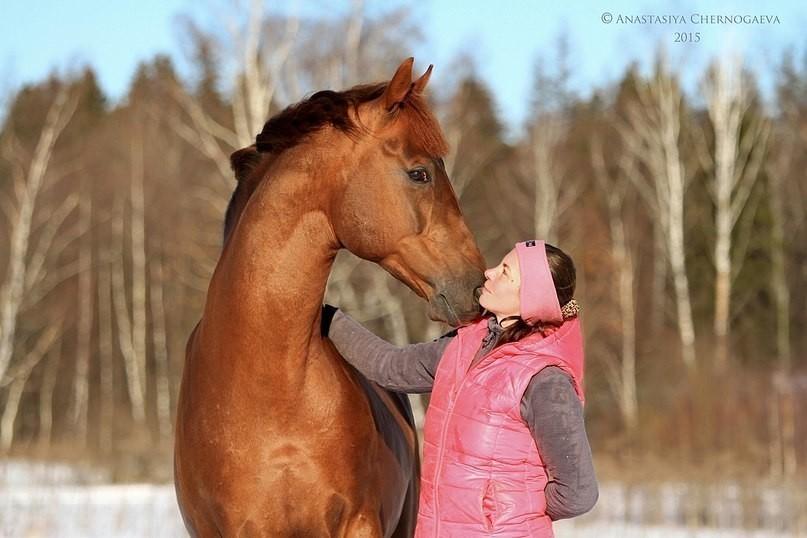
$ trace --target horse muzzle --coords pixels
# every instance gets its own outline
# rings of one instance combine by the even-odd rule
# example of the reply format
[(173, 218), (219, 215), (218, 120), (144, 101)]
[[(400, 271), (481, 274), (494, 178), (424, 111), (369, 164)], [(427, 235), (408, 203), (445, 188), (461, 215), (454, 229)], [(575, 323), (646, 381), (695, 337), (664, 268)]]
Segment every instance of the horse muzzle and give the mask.
[(468, 324), (479, 318), (481, 310), (478, 300), (481, 293), (481, 286), (485, 278), (481, 275), (470, 279), (470, 284), (466, 282), (453, 282), (435, 286), (435, 291), (429, 299), (429, 317), (433, 320), (447, 323), (455, 327)]

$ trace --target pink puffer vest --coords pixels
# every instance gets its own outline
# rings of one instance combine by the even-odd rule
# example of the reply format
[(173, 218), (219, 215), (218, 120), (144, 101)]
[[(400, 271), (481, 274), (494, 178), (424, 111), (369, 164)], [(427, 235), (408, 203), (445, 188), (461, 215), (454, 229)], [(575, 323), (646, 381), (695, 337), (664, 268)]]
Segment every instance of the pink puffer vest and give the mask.
[(445, 351), (438, 366), (425, 423), (421, 488), (416, 538), (470, 538), (482, 536), (511, 537), (554, 537), (551, 520), (545, 513), (546, 504), (544, 492), (548, 477), (534, 440), (520, 413), (520, 401), (532, 377), (543, 368), (550, 365), (559, 366), (572, 377), (579, 399), (584, 403), (583, 382), (583, 346), (579, 322), (576, 318), (566, 322), (555, 332), (546, 337), (534, 334), (515, 342), (502, 345), (487, 355), (468, 373), (468, 368), (487, 330), (486, 319), (460, 329)]

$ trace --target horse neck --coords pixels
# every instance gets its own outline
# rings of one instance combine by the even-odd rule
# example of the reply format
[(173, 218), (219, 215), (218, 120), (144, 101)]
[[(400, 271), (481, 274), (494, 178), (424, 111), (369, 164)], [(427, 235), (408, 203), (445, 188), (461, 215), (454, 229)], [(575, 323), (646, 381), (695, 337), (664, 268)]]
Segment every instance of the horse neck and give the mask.
[(301, 172), (286, 172), (266, 179), (258, 186), (248, 202), (224, 249), (211, 281), (203, 320), (206, 332), (211, 333), (218, 350), (223, 346), (235, 354), (240, 365), (255, 359), (254, 367), (277, 371), (279, 360), (306, 361), (312, 345), (321, 345), (319, 322), (326, 284), (338, 247), (327, 213), (319, 208), (324, 207), (322, 183)]

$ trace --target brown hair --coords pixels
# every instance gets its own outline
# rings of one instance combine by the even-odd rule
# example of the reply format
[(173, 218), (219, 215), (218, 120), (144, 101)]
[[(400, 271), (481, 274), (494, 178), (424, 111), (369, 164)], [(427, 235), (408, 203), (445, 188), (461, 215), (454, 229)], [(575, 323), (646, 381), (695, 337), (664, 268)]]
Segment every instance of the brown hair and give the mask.
[[(546, 242), (546, 255), (559, 303), (562, 309), (573, 299), (576, 283), (576, 270), (572, 259), (564, 251)], [(495, 347), (498, 347), (506, 343), (517, 341), (538, 331), (545, 336), (556, 330), (559, 325), (539, 322), (532, 326), (520, 318), (504, 329)], [(568, 315), (564, 311), (564, 319), (575, 317), (576, 313)], [(576, 308), (567, 308), (566, 311), (576, 312)]]

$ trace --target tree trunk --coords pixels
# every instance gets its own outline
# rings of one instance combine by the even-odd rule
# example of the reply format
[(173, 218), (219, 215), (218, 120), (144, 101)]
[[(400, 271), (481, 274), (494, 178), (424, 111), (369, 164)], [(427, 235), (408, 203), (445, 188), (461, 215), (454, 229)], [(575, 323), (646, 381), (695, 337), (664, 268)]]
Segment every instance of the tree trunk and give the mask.
[(13, 379), (9, 386), (7, 397), (0, 421), (0, 448), (2, 452), (7, 454), (10, 450), (13, 443), (15, 432), (15, 424), (20, 402), (27, 379), (27, 376)]
[(73, 404), (70, 415), (74, 426), (74, 434), (82, 446), (86, 446), (88, 430), (89, 369), (91, 350), (91, 342), (93, 322), (92, 264), (92, 241), (91, 226), (92, 212), (91, 197), (89, 192), (85, 192), (80, 201), (80, 227), (86, 231), (81, 240), (79, 254), (78, 311), (76, 362), (74, 378), (74, 395)]
[(681, 207), (680, 215), (681, 221), (674, 221), (675, 229), (670, 238), (670, 255), (676, 299), (679, 333), (682, 349), (682, 357), (685, 365), (690, 371), (694, 370), (696, 363), (694, 326), (690, 299), (688, 278), (686, 272), (683, 236), (683, 207)]
[[(624, 426), (627, 432), (632, 435), (637, 431), (638, 421), (638, 402), (636, 380), (636, 327), (635, 310), (636, 306), (634, 290), (635, 280), (633, 260), (626, 235), (623, 209), (626, 192), (625, 178), (612, 179), (608, 174), (601, 144), (596, 140), (592, 148), (591, 155), (595, 178), (607, 203), (608, 219), (611, 243), (611, 255), (618, 274), (618, 298), (621, 326), (621, 348), (618, 380), (614, 383), (618, 391), (617, 399)], [(628, 175), (627, 167), (632, 166), (622, 161), (619, 175)]]
[(782, 382), (786, 385), (782, 393), (781, 432), (782, 456), (782, 467), (786, 476), (793, 476), (797, 470), (797, 455), (795, 429), (794, 394), (792, 379), (790, 333), (790, 292), (787, 281), (784, 229), (784, 208), (782, 193), (781, 171), (773, 171), (769, 173), (770, 182), (769, 203), (772, 222), (771, 231), (771, 254), (772, 270), (771, 283), (776, 309), (776, 344), (778, 368), (782, 374)]
[(100, 403), (99, 426), (99, 447), (102, 454), (107, 454), (112, 451), (114, 436), (114, 417), (115, 409), (114, 392), (113, 317), (111, 289), (111, 269), (108, 251), (102, 258), (99, 268), (97, 287), (99, 326), (99, 353)]
[(131, 236), (132, 312), (132, 344), (138, 383), (137, 389), (140, 393), (143, 404), (142, 418), (146, 416), (147, 399), (147, 375), (146, 362), (147, 338), (146, 311), (147, 279), (145, 233), (144, 179), (143, 135), (142, 131), (134, 138), (132, 149), (131, 209), (130, 232)]
[(680, 97), (675, 96), (669, 91), (663, 91), (660, 105), (663, 121), (661, 136), (665, 159), (666, 184), (662, 188), (666, 190), (665, 196), (668, 209), (668, 226), (667, 235), (669, 256), (673, 277), (676, 300), (679, 331), (682, 348), (683, 361), (689, 370), (693, 370), (695, 366), (695, 337), (690, 298), (689, 284), (686, 269), (686, 256), (684, 236), (685, 223), (684, 218), (686, 179), (678, 147), (678, 141), (680, 128), (679, 111)]
[(653, 275), (651, 295), (651, 302), (650, 325), (651, 337), (653, 341), (657, 341), (666, 318), (667, 298), (666, 290), (668, 262), (666, 251), (664, 229), (659, 221), (653, 221)]
[(690, 299), (689, 283), (686, 271), (685, 229), (684, 210), (688, 178), (679, 148), (682, 96), (673, 75), (667, 68), (665, 57), (659, 57), (652, 79), (637, 86), (640, 104), (636, 104), (628, 110), (628, 123), (615, 123), (624, 145), (632, 157), (645, 164), (650, 176), (650, 183), (645, 182), (642, 174), (629, 174), (630, 178), (637, 190), (658, 218), (658, 224), (663, 232), (666, 258), (669, 263), (673, 278), (677, 315), (677, 322), (683, 362), (691, 374), (696, 364), (694, 323)]
[(714, 136), (714, 154), (704, 158), (708, 168), (710, 159), (714, 170), (714, 178), (711, 191), (715, 206), (715, 238), (714, 254), (715, 270), (714, 323), (715, 349), (714, 366), (719, 373), (727, 369), (730, 353), (730, 329), (732, 284), (733, 278), (743, 260), (738, 257), (736, 265), (732, 255), (734, 229), (757, 180), (762, 157), (765, 153), (768, 132), (767, 123), (755, 115), (747, 115), (751, 98), (742, 74), (742, 65), (734, 58), (717, 60), (709, 70), (704, 85), (707, 108)]
[(145, 397), (141, 390), (143, 384), (140, 378), (140, 371), (137, 361), (136, 351), (133, 345), (132, 326), (132, 320), (130, 316), (126, 294), (124, 267), (125, 242), (123, 233), (125, 216), (123, 210), (123, 204), (117, 202), (113, 211), (113, 223), (116, 241), (121, 247), (121, 254), (113, 254), (113, 265), (111, 273), (112, 301), (115, 311), (116, 324), (118, 329), (118, 341), (121, 353), (123, 355), (128, 393), (131, 405), (132, 415), (137, 423), (141, 424), (145, 423)]
[(38, 441), (41, 449), (46, 450), (51, 446), (53, 438), (53, 398), (58, 378), (58, 374), (61, 361), (61, 345), (59, 345), (48, 360), (45, 369), (43, 376), (40, 390), (39, 413), (39, 424)]
[(170, 384), (171, 372), (167, 347), (166, 320), (163, 293), (163, 272), (162, 253), (155, 255), (150, 265), (151, 272), (150, 279), (150, 289), (151, 295), (150, 299), (155, 366), (158, 427), (158, 439), (170, 439), (172, 428)]

